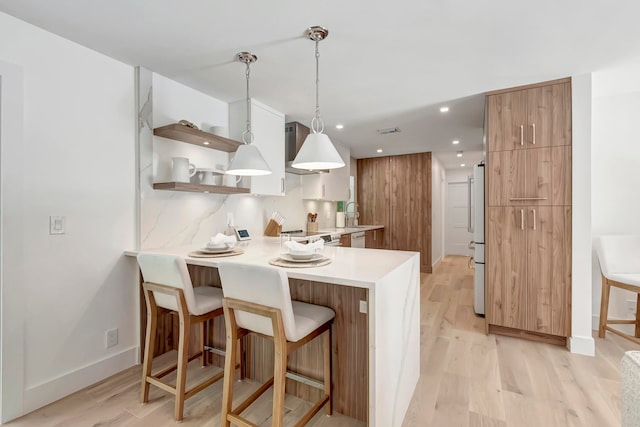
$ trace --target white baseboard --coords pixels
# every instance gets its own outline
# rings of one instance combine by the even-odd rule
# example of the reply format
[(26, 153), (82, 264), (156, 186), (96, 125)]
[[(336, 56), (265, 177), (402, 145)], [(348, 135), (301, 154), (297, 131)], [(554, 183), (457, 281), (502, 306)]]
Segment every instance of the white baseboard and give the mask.
[(119, 372), (137, 364), (138, 360), (139, 348), (136, 346), (91, 364), (65, 374), (53, 379), (28, 388), (24, 392), (24, 415), (37, 409), (102, 380)]
[(592, 336), (573, 336), (569, 338), (568, 345), (568, 350), (572, 353), (590, 356), (595, 356), (595, 342)]
[(440, 261), (442, 260), (442, 256), (438, 257), (434, 262), (433, 260), (432, 266), (432, 270), (435, 269), (435, 268)]

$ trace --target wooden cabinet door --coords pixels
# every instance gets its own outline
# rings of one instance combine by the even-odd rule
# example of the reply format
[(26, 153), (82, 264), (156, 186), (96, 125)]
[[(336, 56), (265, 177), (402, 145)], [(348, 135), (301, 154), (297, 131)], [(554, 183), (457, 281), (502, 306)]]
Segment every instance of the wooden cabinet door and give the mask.
[[(387, 231), (390, 226), (390, 157), (363, 158), (357, 161), (358, 187), (357, 195), (358, 199), (358, 207), (360, 215), (359, 220), (360, 224), (383, 225)], [(383, 243), (383, 248), (388, 248), (388, 243), (386, 237)]]
[(522, 201), (514, 203), (513, 199), (522, 198), (526, 197), (526, 188), (525, 184), (526, 170), (526, 150), (512, 150), (508, 151), (492, 152), (488, 153), (487, 173), (488, 201), (488, 206), (498, 206), (523, 205)]
[(572, 204), (571, 153), (571, 145), (565, 146), (555, 146), (551, 148), (551, 158), (552, 162), (551, 173), (551, 190), (552, 200), (551, 204), (561, 206), (563, 205), (568, 206)]
[(533, 88), (526, 91), (527, 128), (525, 134), (525, 144), (528, 148), (571, 145), (571, 93), (570, 83), (560, 83), (551, 85)]
[(340, 236), (340, 246), (345, 247), (351, 247), (351, 234), (345, 234)]
[(530, 331), (562, 336), (570, 336), (570, 287), (571, 265), (570, 249), (571, 243), (571, 208), (559, 206), (529, 206), (527, 210), (527, 325), (526, 329)]
[(524, 207), (489, 207), (486, 213), (488, 227), (485, 235), (486, 245), (486, 281), (485, 304), (486, 319), (489, 324), (521, 329), (525, 329), (526, 325), (527, 277), (526, 252), (526, 220)]
[(370, 230), (365, 232), (365, 248), (378, 249), (383, 249), (382, 245), (384, 237), (384, 230), (380, 229), (375, 230)]
[(526, 171), (525, 184), (524, 201), (520, 201), (519, 204), (534, 205), (550, 205), (553, 199), (552, 192), (552, 160), (551, 156), (552, 152), (552, 148), (536, 148), (525, 150), (526, 156)]
[(525, 148), (526, 116), (525, 90), (516, 91), (488, 96), (487, 106), (488, 110), (487, 137), (488, 151), (498, 151), (520, 149)]

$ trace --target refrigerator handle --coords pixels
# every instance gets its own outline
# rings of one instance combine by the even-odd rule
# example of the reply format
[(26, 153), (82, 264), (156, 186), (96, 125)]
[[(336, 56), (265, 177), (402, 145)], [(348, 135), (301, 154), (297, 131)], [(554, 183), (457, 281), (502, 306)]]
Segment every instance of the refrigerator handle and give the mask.
[(468, 179), (468, 232), (470, 233), (474, 233), (474, 224), (472, 224), (472, 193), (473, 183), (474, 179), (473, 176), (469, 176)]

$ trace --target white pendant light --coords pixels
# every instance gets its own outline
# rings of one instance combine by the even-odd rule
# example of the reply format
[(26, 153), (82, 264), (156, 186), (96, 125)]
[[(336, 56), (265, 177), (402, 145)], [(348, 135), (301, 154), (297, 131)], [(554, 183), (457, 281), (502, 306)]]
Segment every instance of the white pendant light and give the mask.
[(302, 169), (312, 170), (323, 169), (333, 169), (344, 167), (345, 163), (327, 135), (322, 133), (324, 129), (324, 125), (320, 115), (319, 98), (319, 42), (328, 36), (328, 30), (320, 26), (315, 26), (307, 29), (306, 35), (315, 43), (316, 73), (316, 105), (315, 116), (311, 122), (312, 133), (308, 135), (298, 153), (292, 163), (292, 167)]
[(248, 52), (241, 52), (237, 54), (237, 59), (246, 64), (246, 86), (247, 118), (247, 129), (243, 132), (242, 137), (243, 145), (240, 145), (234, 155), (225, 173), (225, 174), (243, 176), (252, 176), (267, 175), (272, 173), (264, 158), (257, 147), (252, 144), (254, 136), (251, 130), (251, 105), (249, 88), (250, 72), (250, 63), (257, 61), (257, 56)]

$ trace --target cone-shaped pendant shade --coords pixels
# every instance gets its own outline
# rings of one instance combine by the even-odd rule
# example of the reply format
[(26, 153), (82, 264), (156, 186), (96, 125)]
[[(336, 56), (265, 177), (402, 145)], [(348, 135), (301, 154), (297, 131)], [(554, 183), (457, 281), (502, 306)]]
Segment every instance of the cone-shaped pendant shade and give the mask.
[(272, 172), (257, 147), (251, 144), (244, 144), (239, 146), (230, 164), (225, 173), (230, 175), (247, 176), (255, 176), (272, 174)]
[(331, 142), (328, 136), (322, 133), (311, 133), (306, 138), (301, 148), (292, 163), (292, 167), (302, 169), (312, 170), (325, 169), (334, 169), (344, 167), (345, 163), (336, 149)]

